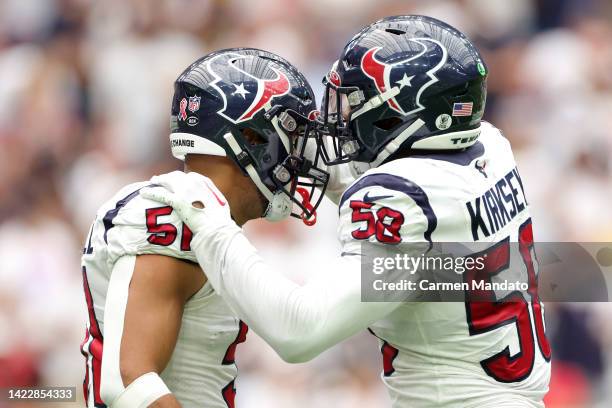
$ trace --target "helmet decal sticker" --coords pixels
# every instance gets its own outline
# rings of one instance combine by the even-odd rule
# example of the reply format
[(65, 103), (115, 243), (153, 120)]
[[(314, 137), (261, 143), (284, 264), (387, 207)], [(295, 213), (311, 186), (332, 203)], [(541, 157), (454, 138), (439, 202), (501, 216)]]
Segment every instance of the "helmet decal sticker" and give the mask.
[(332, 69), (329, 74), (329, 81), (333, 84), (337, 86), (341, 86), (340, 76), (339, 75), (335, 69)]
[[(237, 66), (235, 62), (242, 59), (254, 58), (254, 56), (235, 53), (223, 53), (208, 61), (207, 69), (215, 79), (209, 84), (217, 90), (223, 101), (223, 108), (216, 112), (233, 123), (239, 123), (250, 119), (266, 105), (272, 98), (289, 94), (290, 84), (287, 75), (277, 68), (269, 66), (276, 73), (276, 77), (272, 79), (264, 79), (256, 77)], [(235, 83), (223, 83), (218, 73), (228, 67), (236, 71), (235, 75), (230, 75), (238, 78)], [(228, 105), (228, 100), (232, 101), (230, 109)], [(254, 81), (246, 81), (249, 77)]]
[[(382, 47), (374, 47), (365, 52), (361, 61), (361, 69), (367, 76), (373, 80), (378, 91), (382, 93), (398, 85), (402, 93), (406, 88), (414, 88), (419, 87), (414, 95), (413, 102), (407, 106), (401, 106), (395, 97), (388, 100), (388, 105), (394, 110), (404, 115), (408, 115), (425, 109), (421, 102), (422, 93), (428, 88), (439, 80), (435, 74), (447, 61), (448, 52), (442, 43), (430, 38), (414, 38), (408, 40), (419, 45), (424, 49), (414, 56), (392, 63), (386, 63), (377, 59), (376, 55)], [(440, 61), (428, 71), (424, 72), (420, 71), (418, 64), (410, 64), (425, 54), (439, 56)]]
[(485, 76), (487, 74), (486, 69), (484, 65), (480, 60), (477, 64), (477, 68), (481, 76)]
[(473, 104), (472, 102), (464, 102), (462, 103), (454, 103), (453, 105), (452, 116), (472, 116)]
[(191, 96), (193, 97), (189, 97), (188, 104), (188, 110), (193, 113), (194, 113), (199, 110), (200, 106), (201, 97), (199, 96)]
[(181, 121), (186, 119), (187, 117), (186, 109), (187, 107), (187, 100), (186, 98), (182, 98), (179, 104), (179, 109), (178, 120)]
[(448, 114), (440, 114), (436, 119), (435, 123), (436, 127), (440, 130), (445, 130), (449, 128), (452, 124), (452, 119), (450, 115)]
[(332, 65), (327, 75), (327, 78), (329, 82), (336, 86), (341, 86), (341, 82), (340, 77), (337, 70), (338, 70), (338, 60), (336, 60)]
[(241, 96), (242, 96), (242, 98), (246, 100), (246, 95), (251, 93), (244, 88), (244, 83), (242, 82), (241, 81), (240, 85), (234, 84), (234, 85), (236, 89), (232, 94), (232, 95), (236, 95), (237, 94)]

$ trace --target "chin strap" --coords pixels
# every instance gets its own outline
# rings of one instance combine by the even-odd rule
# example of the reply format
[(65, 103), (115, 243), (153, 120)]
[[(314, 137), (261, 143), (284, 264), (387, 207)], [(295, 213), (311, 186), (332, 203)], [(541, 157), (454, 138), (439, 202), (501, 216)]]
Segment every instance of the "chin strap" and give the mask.
[(386, 91), (371, 98), (360, 108), (351, 115), (351, 119), (355, 118), (367, 112), (372, 109), (377, 108), (390, 99), (394, 98), (396, 96), (400, 94), (400, 88), (397, 86)]
[(403, 131), (395, 138), (390, 141), (379, 153), (375, 159), (371, 163), (371, 167), (376, 167), (383, 163), (389, 156), (396, 152), (405, 141), (422, 127), (426, 123), (422, 120), (418, 119), (415, 121)]

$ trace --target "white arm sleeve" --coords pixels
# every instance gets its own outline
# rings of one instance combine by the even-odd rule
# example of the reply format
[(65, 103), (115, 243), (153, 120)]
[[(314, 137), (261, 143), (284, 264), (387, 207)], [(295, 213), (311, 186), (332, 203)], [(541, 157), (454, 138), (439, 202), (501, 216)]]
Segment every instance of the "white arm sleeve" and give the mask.
[(125, 389), (120, 371), (120, 353), (121, 341), (123, 333), (125, 314), (128, 298), (129, 287), (135, 266), (136, 256), (130, 255), (119, 258), (114, 264), (107, 291), (104, 316), (104, 348), (101, 371), (101, 397), (107, 405), (112, 406), (115, 400)]
[(149, 373), (145, 374), (126, 387), (123, 383), (120, 367), (120, 351), (130, 283), (134, 272), (136, 256), (128, 255), (120, 258), (115, 262), (109, 283), (105, 305), (104, 321), (104, 348), (101, 371), (101, 398), (110, 408), (145, 407), (163, 396), (171, 392), (156, 373)]
[(211, 256), (210, 247), (202, 248), (197, 234), (192, 242), (192, 248), (213, 286), (243, 320), (269, 344), (287, 362), (302, 362), (313, 358), (328, 348), (366, 328), (395, 309), (400, 303), (376, 302), (361, 302), (360, 256), (340, 257), (329, 263), (328, 271), (322, 278), (311, 281), (303, 286), (299, 286), (267, 265), (242, 233), (235, 233), (230, 242), (222, 251)]

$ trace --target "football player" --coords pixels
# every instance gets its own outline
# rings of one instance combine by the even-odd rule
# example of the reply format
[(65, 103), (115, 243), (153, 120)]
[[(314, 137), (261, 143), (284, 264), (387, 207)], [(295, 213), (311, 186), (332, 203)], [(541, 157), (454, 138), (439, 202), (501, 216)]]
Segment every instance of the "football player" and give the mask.
[[(320, 117), (330, 138), (319, 137), (319, 151), (330, 166), (332, 186), (352, 174), (356, 179), (346, 187), (339, 200), (339, 237), (343, 253), (330, 263), (326, 276), (300, 287), (267, 266), (230, 218), (219, 216), (216, 203), (204, 209), (193, 207), (195, 181), (162, 180), (163, 188), (148, 189), (145, 194), (172, 205), (195, 233), (193, 249), (214, 288), (232, 308), (288, 362), (301, 362), (312, 358), (327, 348), (367, 327), (379, 339), (383, 358), (383, 378), (394, 407), (541, 407), (549, 384), (551, 350), (544, 331), (543, 308), (537, 294), (536, 264), (533, 259), (533, 234), (529, 208), (510, 145), (497, 128), (481, 120), (485, 108), (487, 68), (475, 46), (461, 32), (436, 19), (420, 16), (388, 17), (365, 28), (350, 40), (324, 82), (327, 90)], [(483, 243), (489, 257), (483, 281), (501, 278), (512, 270), (524, 271), (530, 286), (525, 292), (499, 293), (488, 289), (479, 293), (490, 301), (474, 301), (466, 294), (466, 302), (362, 302), (360, 254), (376, 248), (406, 243), (437, 243), (441, 242)], [(511, 255), (510, 241), (521, 249), (518, 257)]]
[[(81, 346), (86, 362), (84, 393), (88, 407), (234, 407), (236, 370), (234, 359), (236, 346), (245, 340), (248, 328), (212, 289), (192, 250), (192, 232), (170, 207), (142, 197), (142, 188), (157, 184), (154, 177), (149, 181), (127, 185), (100, 207), (89, 233), (82, 257), (82, 274), (89, 316), (85, 339)], [(317, 204), (312, 202), (310, 192), (315, 187), (324, 190), (327, 177), (296, 151), (296, 133), (310, 132), (315, 105), (312, 90), (303, 75), (288, 62), (277, 55), (256, 49), (235, 48), (214, 52), (194, 62), (176, 80), (172, 107), (170, 140), (173, 155), (183, 161), (188, 179), (197, 173), (207, 175), (202, 185), (199, 178), (195, 184), (221, 208), (222, 217), (233, 218), (238, 225), (259, 217), (274, 221), (286, 218), (296, 207), (296, 215), (311, 223)], [(186, 174), (177, 170), (165, 176), (171, 180)], [(305, 187), (294, 181), (298, 175), (308, 183)]]

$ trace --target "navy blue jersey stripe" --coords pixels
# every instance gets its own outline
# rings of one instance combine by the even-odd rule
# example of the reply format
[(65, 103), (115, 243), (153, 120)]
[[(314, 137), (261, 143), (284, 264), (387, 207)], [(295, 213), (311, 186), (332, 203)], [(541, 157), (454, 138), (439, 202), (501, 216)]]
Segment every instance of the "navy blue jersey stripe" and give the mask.
[(339, 206), (340, 209), (346, 200), (358, 191), (365, 188), (379, 186), (391, 190), (397, 191), (405, 194), (412, 198), (421, 209), (427, 219), (428, 223), (427, 229), (424, 233), (424, 237), (427, 241), (432, 242), (431, 235), (437, 226), (437, 218), (429, 202), (428, 196), (422, 188), (413, 182), (402, 177), (389, 174), (380, 173), (382, 174), (372, 174), (364, 177), (347, 189), (343, 194)]
[(117, 202), (115, 208), (107, 212), (103, 218), (103, 224), (105, 229), (104, 236), (104, 240), (107, 244), (107, 235), (108, 231), (114, 227), (113, 221), (117, 216), (120, 210), (128, 203), (134, 198), (138, 195), (141, 189), (147, 187), (153, 187), (160, 186), (157, 184), (151, 184), (142, 187), (134, 191), (123, 198)]
[(451, 153), (435, 153), (429, 152), (422, 154), (415, 152), (410, 154), (409, 158), (418, 158), (440, 160), (463, 166), (467, 166), (474, 160), (482, 156), (485, 151), (484, 145), (480, 142), (476, 142), (475, 144), (464, 150)]

